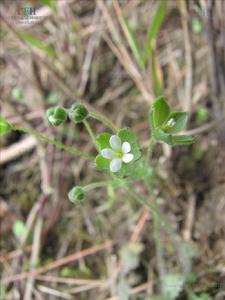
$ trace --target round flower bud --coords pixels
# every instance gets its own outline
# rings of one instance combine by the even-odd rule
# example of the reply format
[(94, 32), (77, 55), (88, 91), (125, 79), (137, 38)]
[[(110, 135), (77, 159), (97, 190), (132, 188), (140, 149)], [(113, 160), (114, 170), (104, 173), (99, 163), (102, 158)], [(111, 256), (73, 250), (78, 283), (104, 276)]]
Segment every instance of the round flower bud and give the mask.
[(49, 125), (58, 126), (64, 122), (67, 118), (67, 113), (65, 109), (61, 107), (56, 107), (54, 108), (50, 108), (46, 111), (46, 115), (45, 116), (47, 121)]
[(71, 121), (78, 122), (82, 122), (88, 115), (88, 111), (84, 105), (80, 104), (75, 104), (73, 105), (72, 105), (69, 111), (69, 117)]
[(68, 194), (68, 197), (70, 201), (76, 204), (78, 204), (82, 203), (85, 197), (85, 193), (83, 188), (79, 186), (76, 186), (72, 188)]

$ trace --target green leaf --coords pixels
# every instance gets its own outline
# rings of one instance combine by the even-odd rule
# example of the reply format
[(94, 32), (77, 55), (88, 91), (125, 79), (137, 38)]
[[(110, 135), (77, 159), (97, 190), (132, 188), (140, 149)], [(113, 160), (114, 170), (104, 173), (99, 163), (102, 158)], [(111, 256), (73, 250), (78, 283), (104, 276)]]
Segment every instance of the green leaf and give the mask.
[(11, 125), (1, 116), (0, 117), (0, 136), (2, 136), (10, 132), (12, 129)]
[[(141, 152), (138, 143), (137, 138), (135, 133), (133, 132), (128, 128), (123, 128), (117, 132), (117, 134), (120, 138), (122, 143), (127, 142), (131, 145), (131, 149), (130, 153), (132, 153), (134, 157), (132, 162), (128, 163), (129, 164), (122, 163), (122, 166), (119, 172), (115, 173), (115, 175), (121, 178), (122, 177), (127, 176), (133, 172), (138, 166), (137, 161), (141, 156)], [(111, 148), (111, 146), (109, 142), (111, 135), (108, 133), (103, 133), (97, 137), (97, 140), (99, 147), (100, 150), (107, 148)], [(111, 160), (103, 158), (102, 155), (99, 154), (96, 158), (95, 162), (97, 167), (104, 170), (109, 170), (109, 168)]]
[(50, 57), (55, 57), (56, 55), (55, 50), (50, 46), (48, 46), (41, 41), (30, 34), (26, 32), (19, 32), (20, 36), (28, 43), (33, 46), (42, 50)]
[(157, 128), (154, 133), (154, 135), (156, 139), (164, 142), (172, 146), (173, 144), (173, 138), (171, 134), (165, 133), (162, 129), (158, 128)]
[(177, 133), (185, 129), (187, 122), (188, 118), (188, 114), (185, 112), (172, 112), (169, 116), (167, 121), (165, 125), (163, 125), (163, 129), (165, 132), (172, 133), (172, 134)]
[(130, 242), (124, 246), (123, 247), (120, 251), (120, 258), (122, 262), (125, 273), (126, 273), (138, 267), (140, 259), (140, 255), (144, 248), (143, 244), (134, 242)]
[(101, 155), (97, 155), (96, 160), (95, 158), (95, 163), (97, 167), (98, 168), (104, 170), (109, 170), (110, 162), (110, 160), (105, 158)]
[(40, 0), (43, 5), (47, 5), (48, 6), (54, 11), (58, 10), (57, 9), (56, 1), (54, 0)]
[(124, 142), (128, 142), (131, 146), (131, 150), (130, 153), (132, 153), (134, 157), (132, 161), (133, 162), (127, 163), (129, 164), (122, 163), (122, 166), (119, 172), (115, 173), (115, 175), (121, 178), (125, 177), (132, 174), (138, 170), (139, 166), (139, 160), (141, 156), (141, 153), (137, 138), (135, 133), (128, 128), (124, 128), (120, 130), (119, 130), (117, 134), (120, 138), (122, 143)]
[(162, 126), (163, 124), (168, 118), (170, 114), (170, 108), (165, 99), (163, 96), (159, 96), (152, 105), (149, 112), (149, 118), (151, 127), (153, 131), (158, 127)]
[(165, 0), (161, 0), (158, 7), (149, 30), (146, 45), (144, 51), (143, 57), (144, 59), (144, 64), (146, 65), (147, 62), (149, 57), (150, 57), (152, 52), (152, 48), (153, 42), (157, 36), (158, 32), (165, 17), (166, 13), (166, 2)]
[(182, 135), (175, 135), (177, 136), (172, 136), (172, 145), (189, 145), (194, 143), (194, 138), (192, 136)]
[(130, 176), (132, 176), (134, 172), (136, 173), (138, 171), (139, 167), (139, 161), (134, 161), (133, 159), (133, 161), (127, 164), (123, 163), (122, 162), (122, 166), (120, 170), (116, 173), (114, 173), (117, 177), (122, 178)]
[(107, 148), (111, 148), (109, 141), (111, 136), (110, 134), (105, 132), (105, 133), (100, 134), (97, 138), (96, 140), (97, 140), (100, 150)]
[(180, 135), (172, 135), (169, 133), (164, 132), (162, 129), (158, 128), (155, 131), (154, 135), (156, 139), (164, 142), (171, 146), (182, 145), (187, 145), (192, 144), (194, 143), (194, 139), (192, 136)]
[[(141, 157), (141, 152), (138, 143), (137, 138), (135, 133), (128, 128), (124, 128), (120, 130), (119, 130), (117, 134), (120, 138), (122, 142), (128, 142), (130, 144), (131, 148), (130, 154), (131, 153), (132, 153), (134, 157), (133, 162), (137, 160)], [(131, 164), (127, 164), (128, 167)]]
[(144, 63), (143, 59), (142, 54), (138, 45), (138, 43), (135, 37), (135, 35), (130, 25), (128, 20), (124, 20), (124, 25), (125, 25), (127, 30), (127, 34), (128, 42), (130, 46), (136, 60), (140, 67), (142, 68), (144, 67)]
[(184, 278), (182, 274), (178, 274), (170, 273), (163, 277), (163, 286), (164, 294), (167, 296), (168, 300), (175, 300), (179, 295), (183, 288), (184, 282), (185, 282)]

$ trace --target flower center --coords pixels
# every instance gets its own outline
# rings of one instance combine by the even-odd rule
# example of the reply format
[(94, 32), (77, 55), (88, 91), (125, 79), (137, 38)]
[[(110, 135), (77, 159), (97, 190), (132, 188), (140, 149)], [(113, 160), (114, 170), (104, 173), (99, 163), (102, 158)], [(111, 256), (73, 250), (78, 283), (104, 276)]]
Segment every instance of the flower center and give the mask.
[(124, 154), (122, 150), (120, 149), (118, 150), (116, 150), (115, 153), (116, 158), (122, 159), (122, 158)]

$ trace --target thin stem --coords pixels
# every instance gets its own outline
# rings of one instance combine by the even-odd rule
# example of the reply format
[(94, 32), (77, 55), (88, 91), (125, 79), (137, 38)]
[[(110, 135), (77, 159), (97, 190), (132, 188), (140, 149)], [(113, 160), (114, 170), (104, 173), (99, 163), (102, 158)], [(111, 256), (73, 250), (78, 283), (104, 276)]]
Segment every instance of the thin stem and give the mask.
[(83, 123), (87, 130), (91, 138), (93, 143), (95, 146), (97, 150), (98, 151), (99, 151), (99, 147), (95, 136), (89, 123), (86, 119), (82, 121), (84, 122)]
[[(163, 256), (163, 249), (161, 241), (161, 223), (162, 221), (159, 213), (159, 209), (156, 196), (153, 188), (152, 181), (147, 181), (145, 178), (145, 183), (148, 189), (148, 190), (152, 197), (152, 203), (151, 207), (154, 209), (151, 209), (152, 213), (153, 225), (154, 233), (154, 237), (156, 245), (156, 252), (157, 262), (160, 280), (161, 288), (161, 292), (163, 292), (163, 278), (165, 275), (165, 266)], [(152, 154), (152, 149), (151, 152)]]
[(116, 133), (117, 132), (117, 128), (116, 127), (109, 119), (102, 115), (95, 112), (89, 112), (89, 116), (96, 119), (101, 122), (109, 128), (114, 132)]
[(89, 184), (84, 187), (84, 190), (87, 192), (96, 188), (104, 187), (107, 186), (113, 182), (111, 181), (100, 181), (102, 182), (97, 182)]
[(89, 191), (96, 188), (103, 187), (110, 185), (115, 186), (113, 187), (117, 187), (126, 186), (124, 185), (128, 182), (127, 179), (124, 179), (120, 181), (118, 181), (118, 178), (114, 178), (114, 176), (112, 180), (108, 180), (96, 182), (89, 184), (85, 186), (84, 185), (84, 190), (87, 191)]
[(95, 159), (94, 157), (89, 155), (89, 154), (76, 149), (65, 145), (55, 140), (53, 140), (31, 129), (15, 127), (12, 127), (13, 130), (18, 131), (19, 131), (30, 134), (41, 140), (42, 140), (57, 147), (58, 148), (62, 149), (71, 153), (87, 159), (88, 160), (92, 161)]
[[(154, 236), (156, 244), (156, 252), (158, 268), (161, 286), (161, 291), (163, 291), (163, 279), (165, 275), (165, 266), (163, 256), (163, 249), (161, 241), (161, 227), (160, 220), (158, 212), (158, 207), (157, 200), (153, 194), (153, 204), (154, 210), (152, 210), (153, 223), (154, 229)], [(157, 213), (155, 212), (156, 210), (157, 212)]]
[(162, 218), (160, 214), (156, 200), (154, 194), (152, 193), (151, 192), (153, 199), (152, 203), (149, 203), (146, 198), (137, 193), (132, 187), (127, 188), (127, 190), (130, 194), (134, 196), (141, 204), (150, 209), (153, 219), (153, 223), (154, 237), (156, 245), (156, 253), (158, 269), (160, 278), (161, 289), (163, 292), (163, 287), (162, 280), (165, 274), (165, 267), (163, 257), (163, 249), (161, 243), (160, 222), (158, 221), (162, 219)]
[(150, 137), (147, 153), (147, 161), (150, 162), (152, 158), (153, 150), (154, 144), (155, 146), (156, 141), (153, 135), (152, 137), (151, 135), (151, 139)]
[[(161, 225), (159, 213), (159, 209), (156, 196), (154, 190), (152, 182), (152, 180), (148, 181), (146, 179), (148, 178), (145, 178), (145, 183), (149, 191), (149, 192), (152, 196), (153, 201), (152, 202), (152, 207), (154, 208), (152, 211), (153, 222), (154, 232), (154, 237), (156, 245), (156, 252), (158, 268), (160, 280), (161, 288), (162, 293), (163, 291), (163, 278), (165, 275), (165, 266), (163, 256), (163, 249), (161, 241)], [(147, 154), (147, 160), (150, 164), (152, 158), (153, 150), (154, 144), (155, 146), (156, 141), (153, 135), (152, 135), (149, 142)]]

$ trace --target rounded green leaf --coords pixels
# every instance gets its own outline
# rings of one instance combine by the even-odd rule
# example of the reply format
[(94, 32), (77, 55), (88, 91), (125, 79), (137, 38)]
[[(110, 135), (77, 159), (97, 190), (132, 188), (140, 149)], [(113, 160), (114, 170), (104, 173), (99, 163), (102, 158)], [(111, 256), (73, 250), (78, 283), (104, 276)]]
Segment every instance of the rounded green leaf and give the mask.
[(166, 122), (162, 127), (164, 131), (170, 133), (174, 134), (179, 132), (185, 129), (187, 122), (188, 118), (188, 114), (185, 112), (174, 112), (170, 114), (167, 121)]
[(155, 136), (157, 140), (162, 141), (166, 143), (171, 146), (180, 145), (188, 145), (194, 143), (194, 139), (192, 136), (180, 135), (172, 135), (169, 133), (164, 132), (162, 129), (158, 128), (157, 128), (155, 132)]
[(169, 300), (173, 300), (177, 298), (181, 292), (182, 291), (185, 280), (183, 274), (168, 273), (163, 278), (163, 282), (164, 292), (168, 299)]
[[(130, 163), (126, 163), (122, 162), (122, 164), (121, 169), (117, 172), (115, 172), (115, 175), (119, 177), (123, 177), (128, 175), (133, 172), (134, 172), (134, 170), (137, 166), (136, 162), (141, 156), (141, 151), (140, 151), (138, 143), (137, 138), (134, 132), (127, 128), (123, 128), (117, 132), (117, 136), (121, 139), (121, 143), (127, 142), (129, 143), (131, 147), (131, 151), (129, 153), (133, 154), (133, 159)], [(107, 148), (111, 148), (110, 141), (109, 143), (111, 135), (108, 133), (102, 133), (102, 134), (98, 136), (97, 140), (99, 147), (100, 150)], [(104, 158), (103, 156), (99, 154), (96, 158), (95, 162), (97, 167), (100, 169), (106, 170), (110, 170), (110, 164), (111, 160), (109, 159)]]
[(126, 177), (132, 175), (138, 171), (139, 167), (139, 161), (133, 161), (127, 164), (123, 163), (122, 162), (122, 166), (120, 170), (116, 173), (113, 173), (120, 178)]
[(152, 105), (150, 109), (149, 114), (150, 125), (153, 131), (158, 127), (162, 126), (163, 124), (168, 118), (170, 114), (170, 108), (165, 99), (163, 96), (159, 96)]
[(114, 173), (119, 177), (124, 177), (134, 173), (137, 168), (139, 167), (138, 160), (139, 160), (141, 156), (141, 152), (139, 146), (137, 138), (135, 133), (128, 128), (124, 128), (120, 130), (119, 130), (117, 134), (120, 138), (122, 143), (124, 142), (128, 142), (130, 144), (131, 148), (131, 149), (130, 153), (134, 156), (133, 160), (129, 163), (128, 164), (122, 163), (122, 166), (118, 173)]
[(173, 145), (172, 136), (172, 135), (163, 131), (163, 130), (159, 128), (158, 127), (155, 131), (154, 135), (156, 139), (164, 142), (172, 146)]
[(12, 129), (11, 125), (1, 116), (0, 117), (0, 136), (2, 136), (10, 132)]
[(97, 140), (99, 147), (100, 150), (107, 148), (111, 148), (109, 141), (111, 136), (109, 133), (105, 132), (101, 134), (97, 137)]
[(97, 155), (96, 160), (95, 158), (95, 163), (97, 167), (98, 168), (104, 170), (109, 170), (110, 162), (111, 161), (105, 158), (101, 155)]
[[(134, 155), (133, 162), (137, 160), (141, 157), (141, 152), (138, 143), (137, 138), (135, 133), (128, 128), (124, 128), (120, 130), (119, 130), (117, 134), (120, 138), (122, 143), (124, 142), (128, 142), (130, 144), (131, 148), (130, 154), (131, 153)], [(127, 164), (128, 167), (131, 164)]]

